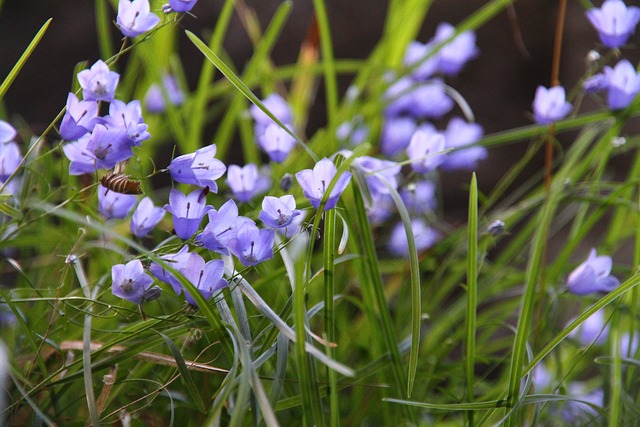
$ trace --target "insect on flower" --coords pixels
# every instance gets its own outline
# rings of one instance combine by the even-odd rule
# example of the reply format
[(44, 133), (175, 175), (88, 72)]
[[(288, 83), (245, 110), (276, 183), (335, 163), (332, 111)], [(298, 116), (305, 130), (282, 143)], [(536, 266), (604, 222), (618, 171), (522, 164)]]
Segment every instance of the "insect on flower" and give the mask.
[(140, 181), (136, 181), (132, 180), (126, 175), (118, 173), (111, 173), (100, 178), (100, 182), (103, 186), (112, 191), (117, 193), (135, 195), (142, 194), (141, 186)]

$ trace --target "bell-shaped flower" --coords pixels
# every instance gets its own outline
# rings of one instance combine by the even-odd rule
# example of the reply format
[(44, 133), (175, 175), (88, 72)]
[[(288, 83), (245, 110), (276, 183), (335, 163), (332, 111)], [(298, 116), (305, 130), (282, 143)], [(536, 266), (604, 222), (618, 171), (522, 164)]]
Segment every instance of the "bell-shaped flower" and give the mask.
[(619, 0), (605, 0), (601, 8), (593, 8), (587, 11), (586, 15), (593, 26), (598, 32), (600, 39), (604, 45), (610, 48), (617, 48), (623, 45), (634, 32), (636, 26), (640, 20), (640, 8), (633, 6), (627, 7), (623, 1)]
[(183, 104), (185, 97), (184, 93), (181, 90), (175, 77), (166, 73), (162, 78), (162, 88), (159, 84), (155, 83), (150, 86), (144, 98), (145, 105), (148, 111), (152, 113), (163, 113), (166, 109), (165, 98), (171, 105), (178, 106)]
[(605, 90), (608, 88), (609, 82), (606, 76), (602, 73), (598, 73), (586, 79), (583, 83), (583, 89), (588, 93), (593, 93)]
[[(305, 196), (314, 208), (318, 209), (322, 200), (325, 196), (327, 189), (337, 173), (337, 169), (331, 160), (324, 158), (317, 162), (313, 169), (307, 169), (296, 173), (296, 178), (302, 189)], [(324, 211), (335, 208), (342, 193), (350, 182), (351, 176), (351, 172), (344, 172), (337, 180), (331, 191), (324, 207)]]
[(271, 183), (269, 178), (261, 174), (255, 164), (249, 163), (242, 167), (235, 165), (230, 165), (227, 174), (227, 183), (236, 198), (241, 202), (248, 202), (256, 196), (265, 192), (270, 188)]
[[(196, 253), (190, 253), (186, 263), (179, 268), (180, 273), (199, 291), (205, 300), (209, 300), (214, 293), (228, 285), (228, 282), (223, 278), (224, 268), (224, 262), (221, 260), (212, 260), (205, 263), (204, 259)], [(191, 306), (198, 306), (188, 289), (183, 288), (186, 300)]]
[(116, 20), (116, 24), (124, 35), (128, 37), (135, 37), (149, 31), (157, 25), (160, 21), (159, 17), (150, 11), (150, 7), (149, 0), (119, 0), (118, 9), (118, 14)]
[(628, 60), (621, 60), (613, 68), (606, 66), (604, 68), (604, 74), (608, 82), (608, 94), (607, 99), (609, 107), (614, 110), (621, 109), (628, 107), (640, 91), (640, 75)]
[(203, 217), (210, 210), (214, 208), (210, 205), (206, 205), (206, 191), (198, 189), (193, 191), (187, 196), (175, 189), (170, 191), (169, 203), (164, 206), (165, 210), (172, 214), (174, 227), (176, 235), (182, 239), (188, 239), (194, 235), (198, 229)]
[(479, 161), (487, 157), (487, 148), (480, 146), (466, 147), (476, 142), (482, 137), (483, 131), (482, 127), (475, 123), (468, 123), (464, 120), (458, 117), (454, 117), (449, 122), (444, 134), (446, 148), (452, 148), (455, 150), (446, 154), (442, 167), (444, 170), (467, 169), (474, 169)]
[(610, 275), (612, 264), (612, 259), (608, 256), (596, 256), (596, 249), (592, 248), (587, 259), (572, 271), (569, 275), (567, 281), (568, 290), (577, 295), (584, 295), (601, 292), (607, 293), (613, 290), (619, 286), (620, 282), (616, 277)]
[(14, 173), (19, 166), (22, 160), (22, 156), (19, 148), (17, 144), (13, 142), (9, 142), (7, 143), (0, 143), (0, 181), (4, 182)]
[(153, 201), (148, 197), (146, 197), (141, 200), (133, 214), (131, 220), (130, 227), (132, 234), (139, 238), (145, 237), (162, 219), (165, 213), (163, 208), (154, 206)]
[(272, 123), (267, 126), (265, 133), (258, 137), (259, 146), (265, 151), (271, 160), (277, 163), (281, 163), (286, 159), (296, 143), (296, 140), (283, 129), (275, 123)]
[(95, 125), (92, 133), (84, 136), (89, 138), (86, 148), (95, 162), (95, 169), (111, 169), (118, 163), (128, 159), (133, 155), (129, 142), (124, 133), (118, 128), (108, 128), (101, 124)]
[(253, 266), (273, 257), (274, 235), (274, 231), (270, 229), (259, 229), (254, 223), (246, 222), (238, 227), (234, 238), (229, 241), (229, 249), (232, 254), (237, 257), (244, 266)]
[(130, 145), (135, 146), (140, 146), (143, 141), (151, 137), (147, 130), (149, 126), (144, 123), (140, 102), (137, 100), (132, 101), (127, 104), (119, 100), (113, 100), (109, 106), (109, 115), (104, 118), (105, 124), (112, 128), (119, 128), (126, 136)]
[(238, 215), (238, 208), (234, 201), (230, 199), (221, 206), (219, 210), (212, 209), (208, 213), (209, 221), (202, 232), (196, 238), (196, 242), (208, 249), (224, 255), (229, 255), (228, 244), (229, 240), (234, 237), (237, 228), (245, 222), (254, 222), (248, 218), (244, 217)]
[[(150, 272), (159, 280), (172, 286), (172, 287), (178, 296), (181, 292), (182, 288), (181, 286), (173, 274), (158, 263), (152, 262), (149, 268)], [(191, 253), (187, 251), (189, 249), (187, 245), (182, 247), (180, 251), (174, 254), (169, 254), (159, 257), (172, 268), (177, 271), (185, 268)]]
[(266, 196), (263, 200), (262, 205), (262, 210), (259, 214), (259, 218), (267, 227), (274, 228), (283, 228), (289, 226), (296, 216), (300, 215), (300, 211), (296, 209), (296, 205), (295, 198), (291, 195), (285, 195), (281, 197)]
[(538, 86), (532, 106), (534, 115), (534, 119), (537, 124), (548, 124), (562, 119), (570, 113), (572, 107), (570, 103), (566, 101), (564, 88), (561, 86), (556, 86), (548, 89), (542, 86)]
[(12, 141), (17, 135), (17, 131), (12, 125), (5, 121), (0, 120), (0, 143), (4, 143)]
[(397, 175), (400, 173), (401, 167), (398, 163), (367, 156), (363, 156), (356, 159), (353, 164), (363, 172), (368, 187), (373, 197), (384, 194), (389, 194), (392, 189), (396, 190), (398, 186)]
[(93, 100), (112, 102), (115, 92), (119, 79), (119, 74), (110, 70), (107, 64), (100, 59), (89, 69), (81, 71), (76, 75), (83, 90), (83, 97), (84, 101)]
[(217, 145), (213, 144), (206, 147), (201, 148), (192, 153), (180, 156), (174, 159), (169, 166), (169, 170), (172, 177), (175, 181), (186, 184), (196, 185), (202, 188), (209, 187), (209, 191), (216, 194), (218, 190), (217, 183), (214, 181), (219, 178), (224, 174), (226, 167), (223, 162), (215, 158)]
[(411, 161), (411, 166), (414, 171), (418, 173), (428, 173), (440, 166), (446, 158), (442, 152), (445, 148), (445, 138), (442, 133), (438, 132), (432, 127), (423, 125), (414, 133), (406, 150), (408, 156)]
[(609, 333), (609, 326), (606, 321), (604, 310), (601, 309), (597, 311), (589, 317), (568, 335), (569, 337), (576, 338), (582, 346), (599, 345), (606, 343)]
[(169, 0), (169, 4), (171, 11), (181, 13), (189, 12), (196, 4), (197, 0)]
[(137, 196), (133, 195), (123, 194), (112, 191), (99, 184), (98, 189), (98, 205), (100, 213), (107, 219), (118, 219), (125, 218), (137, 201)]
[[(404, 76), (390, 83), (383, 96), (383, 100), (387, 103), (384, 113), (386, 117), (393, 117), (410, 110), (414, 101), (412, 94), (419, 84), (410, 77), (408, 76)], [(391, 80), (393, 76), (388, 76), (387, 79)]]
[[(442, 47), (438, 53), (438, 60), (437, 64), (438, 70), (447, 75), (456, 75), (468, 61), (478, 56), (479, 51), (476, 45), (476, 37), (474, 32), (470, 31), (466, 31), (455, 36), (452, 40)], [(432, 42), (435, 45), (443, 42), (455, 34), (455, 27), (447, 23), (440, 23), (436, 30), (436, 34)]]
[[(290, 128), (293, 120), (292, 109), (282, 97), (276, 93), (273, 93), (262, 100), (263, 106), (284, 124)], [(255, 122), (255, 136), (258, 138), (263, 135), (270, 124), (274, 124), (273, 120), (263, 112), (260, 108), (255, 105), (251, 105), (250, 109), (250, 113)]]
[(143, 300), (143, 295), (150, 289), (153, 282), (153, 278), (144, 272), (141, 261), (136, 259), (131, 261), (126, 264), (120, 264), (112, 266), (112, 291), (113, 295), (140, 305)]
[(397, 117), (393, 116), (385, 118), (380, 141), (380, 149), (383, 154), (388, 157), (393, 157), (400, 153), (404, 152), (409, 144), (410, 140), (417, 128), (416, 120), (410, 117), (400, 116)]
[[(411, 221), (411, 227), (417, 251), (421, 252), (433, 246), (441, 237), (440, 233), (431, 227), (429, 227), (425, 221), (421, 219), (415, 219)], [(389, 249), (394, 255), (401, 256), (406, 256), (409, 252), (407, 237), (403, 223), (399, 222), (392, 231), (388, 245)]]
[(100, 120), (98, 116), (98, 102), (94, 100), (79, 101), (75, 94), (70, 92), (67, 99), (66, 110), (60, 125), (59, 132), (62, 138), (67, 141), (74, 141), (93, 130), (95, 124)]
[(438, 79), (431, 79), (419, 85), (408, 95), (409, 99), (407, 111), (415, 117), (426, 118), (440, 118), (451, 110), (454, 106), (454, 102), (446, 93), (444, 83)]
[(433, 53), (433, 43), (424, 44), (417, 41), (411, 41), (406, 49), (403, 61), (403, 65), (408, 68), (414, 68), (411, 73), (412, 78), (418, 81), (424, 81), (431, 77), (438, 69), (439, 57), (439, 53)]

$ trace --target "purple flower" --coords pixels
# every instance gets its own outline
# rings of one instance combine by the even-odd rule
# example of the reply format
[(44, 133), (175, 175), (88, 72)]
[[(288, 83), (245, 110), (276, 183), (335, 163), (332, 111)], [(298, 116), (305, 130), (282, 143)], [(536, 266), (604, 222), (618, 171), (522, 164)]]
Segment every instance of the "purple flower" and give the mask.
[(588, 391), (587, 386), (581, 382), (576, 382), (569, 384), (567, 393), (573, 400), (568, 400), (562, 414), (564, 420), (568, 423), (574, 423), (587, 420), (592, 421), (600, 415), (593, 407), (583, 402), (587, 402), (594, 406), (601, 407), (604, 405), (604, 391), (600, 388)]
[(61, 122), (59, 132), (62, 138), (67, 141), (74, 141), (81, 137), (92, 130), (94, 126), (98, 121), (98, 102), (93, 100), (84, 101), (80, 101), (71, 91), (68, 95), (65, 114)]
[(159, 207), (155, 207), (152, 201), (149, 197), (145, 197), (138, 205), (131, 218), (130, 228), (133, 235), (140, 238), (145, 237), (162, 219), (165, 213), (164, 209)]
[(371, 206), (366, 206), (367, 215), (371, 223), (375, 225), (380, 225), (390, 218), (396, 210), (395, 204), (390, 194), (378, 194), (373, 196)]
[(408, 184), (407, 186), (400, 190), (400, 195), (408, 211), (412, 214), (417, 215), (421, 215), (435, 211), (436, 206), (435, 187), (434, 182), (423, 180), (417, 182)]
[(386, 117), (392, 117), (404, 112), (410, 110), (413, 102), (412, 92), (416, 89), (418, 84), (414, 80), (407, 76), (405, 76), (391, 83), (385, 92), (383, 98), (388, 104), (384, 112)]
[(208, 212), (209, 221), (203, 231), (196, 238), (196, 242), (208, 249), (224, 255), (229, 255), (228, 244), (229, 240), (234, 237), (238, 227), (246, 222), (254, 222), (248, 218), (244, 217), (238, 215), (238, 208), (234, 201), (230, 199), (222, 205), (217, 212), (214, 208)]
[[(197, 288), (206, 301), (217, 291), (228, 285), (227, 281), (223, 279), (224, 267), (224, 262), (221, 260), (212, 260), (205, 263), (204, 259), (199, 255), (195, 253), (190, 253), (186, 263), (182, 264), (179, 268), (180, 273), (192, 284)], [(188, 303), (193, 306), (198, 306), (188, 290), (184, 287), (185, 298)]]
[(602, 73), (598, 73), (586, 79), (583, 83), (583, 89), (588, 93), (592, 93), (602, 91), (608, 88), (609, 82), (606, 76)]
[(119, 79), (119, 74), (110, 70), (106, 63), (99, 59), (89, 70), (82, 70), (76, 75), (83, 90), (83, 97), (85, 101), (92, 100), (105, 101), (109, 102), (113, 100)]
[(374, 198), (380, 195), (385, 195), (391, 192), (390, 187), (397, 190), (398, 184), (396, 176), (400, 173), (401, 166), (395, 162), (383, 160), (368, 156), (363, 156), (355, 159), (354, 164), (360, 168), (364, 173), (367, 185), (371, 193)]
[(127, 104), (119, 100), (113, 100), (109, 107), (109, 115), (104, 119), (107, 126), (114, 128), (119, 128), (126, 136), (130, 145), (136, 146), (140, 146), (143, 141), (151, 137), (147, 130), (149, 126), (144, 123), (142, 116), (142, 109), (138, 100), (131, 101)]
[(9, 142), (7, 143), (0, 143), (0, 181), (4, 182), (15, 172), (22, 160), (20, 150), (17, 144), (13, 142)]
[[(448, 43), (442, 47), (438, 54), (438, 60), (437, 67), (443, 74), (450, 75), (458, 74), (467, 61), (476, 57), (479, 52), (476, 43), (476, 37), (474, 32), (470, 31), (466, 31), (459, 34)], [(455, 32), (456, 28), (447, 23), (441, 23), (437, 28), (435, 37), (432, 44), (438, 44), (450, 38)]]
[(628, 60), (620, 60), (614, 68), (604, 66), (604, 73), (608, 82), (608, 104), (611, 109), (623, 109), (630, 105), (636, 96), (640, 91), (640, 73), (637, 73), (635, 69)]
[(137, 202), (137, 196), (117, 193), (108, 189), (100, 184), (98, 187), (98, 204), (100, 213), (107, 219), (118, 218), (125, 218), (129, 212)]
[(538, 86), (532, 106), (534, 115), (534, 119), (537, 124), (548, 124), (563, 119), (570, 112), (572, 107), (570, 103), (566, 102), (564, 88), (560, 86), (556, 86), (548, 89), (542, 86)]
[(129, 159), (133, 154), (126, 135), (117, 128), (108, 128), (101, 124), (96, 124), (92, 132), (83, 136), (76, 142), (68, 144), (63, 147), (63, 151), (69, 160), (71, 161), (69, 171), (70, 175), (80, 175), (86, 173), (92, 173), (99, 169), (111, 169), (119, 162)]
[(439, 54), (432, 54), (433, 48), (433, 43), (423, 44), (417, 41), (413, 41), (407, 46), (403, 62), (404, 66), (408, 68), (417, 67), (411, 72), (411, 77), (419, 81), (423, 81), (429, 78), (437, 71), (439, 59)]
[(404, 151), (408, 145), (412, 136), (416, 130), (417, 126), (416, 122), (413, 118), (399, 116), (401, 117), (388, 117), (385, 119), (380, 142), (380, 148), (382, 153), (388, 157), (392, 157), (399, 153)]
[(180, 183), (196, 185), (202, 188), (209, 187), (209, 191), (217, 194), (218, 188), (215, 180), (221, 177), (224, 173), (226, 169), (225, 165), (219, 160), (215, 158), (217, 149), (215, 143), (206, 147), (201, 148), (192, 153), (180, 156), (174, 159), (169, 166), (169, 170), (173, 179)]
[[(159, 264), (152, 262), (149, 268), (151, 273), (159, 280), (171, 285), (178, 296), (181, 292), (181, 287), (179, 283), (171, 273)], [(172, 268), (178, 271), (186, 266), (190, 255), (187, 244), (180, 249), (179, 253), (166, 255), (159, 257), (164, 261)]]
[(567, 280), (567, 284), (569, 291), (577, 295), (585, 295), (598, 292), (603, 292), (607, 293), (618, 287), (620, 283), (618, 279), (610, 275), (612, 264), (612, 259), (608, 256), (596, 256), (596, 251), (594, 247), (590, 252), (587, 260), (574, 269), (569, 275)]
[(117, 20), (117, 25), (123, 34), (128, 37), (135, 37), (152, 29), (160, 22), (160, 18), (154, 14), (150, 12), (149, 0), (119, 0)]
[(281, 163), (286, 159), (290, 152), (296, 144), (296, 140), (283, 129), (273, 122), (266, 127), (265, 133), (258, 137), (259, 146), (265, 151), (271, 160), (277, 163)]
[(188, 12), (194, 7), (197, 1), (198, 0), (169, 0), (169, 5), (172, 11), (181, 13)]
[[(269, 111), (285, 125), (289, 125), (292, 123), (293, 117), (291, 109), (285, 100), (280, 95), (273, 93), (261, 101), (268, 111)], [(268, 116), (256, 105), (251, 105), (250, 109), (250, 113), (255, 122), (255, 134), (258, 139), (265, 132), (269, 124), (274, 123), (272, 119)]]
[[(319, 208), (321, 202), (329, 185), (337, 173), (337, 169), (331, 160), (324, 158), (318, 161), (312, 170), (308, 169), (296, 173), (296, 179), (302, 188), (303, 192), (314, 208)], [(337, 180), (328, 198), (324, 207), (324, 211), (335, 208), (339, 198), (349, 183), (351, 176), (351, 172), (344, 172)]]
[(361, 116), (356, 116), (351, 120), (341, 123), (336, 130), (336, 138), (341, 141), (346, 141), (348, 145), (353, 146), (359, 145), (367, 139), (369, 135), (369, 128), (364, 124)]
[(640, 8), (632, 6), (627, 8), (622, 0), (607, 0), (603, 3), (601, 8), (593, 8), (587, 11), (586, 15), (593, 26), (598, 32), (600, 39), (604, 45), (610, 48), (616, 48), (622, 46), (634, 32), (636, 26), (640, 20)]
[(296, 209), (296, 203), (294, 197), (291, 195), (285, 195), (279, 198), (270, 196), (266, 196), (263, 200), (262, 205), (262, 210), (259, 214), (259, 219), (269, 227), (274, 228), (283, 228), (289, 226), (294, 218), (300, 214), (300, 211)]
[(446, 170), (463, 169), (474, 169), (479, 161), (487, 157), (487, 149), (481, 146), (465, 147), (476, 142), (482, 137), (483, 131), (480, 125), (473, 123), (469, 123), (458, 117), (454, 117), (449, 122), (447, 128), (444, 133), (446, 148), (454, 148), (455, 150), (447, 154), (441, 167)]
[(171, 75), (165, 74), (162, 79), (162, 88), (156, 82), (149, 87), (144, 99), (147, 110), (153, 113), (161, 113), (166, 110), (165, 99), (165, 95), (166, 93), (166, 98), (172, 105), (177, 106), (181, 105), (184, 101), (184, 94), (181, 90), (175, 77)]
[(17, 135), (17, 133), (14, 127), (6, 121), (0, 120), (0, 143), (4, 143), (12, 141)]
[(227, 174), (227, 184), (233, 192), (235, 197), (241, 202), (248, 202), (257, 195), (266, 192), (270, 186), (270, 181), (267, 177), (261, 176), (256, 165), (249, 163), (242, 167), (235, 165), (230, 165)]
[[(424, 220), (420, 219), (415, 219), (411, 221), (411, 226), (416, 246), (416, 251), (421, 252), (433, 246), (441, 237), (439, 232), (428, 226)], [(395, 255), (400, 256), (404, 256), (408, 254), (408, 243), (406, 234), (403, 223), (399, 222), (392, 231), (389, 242), (389, 250)]]
[(438, 79), (431, 79), (416, 87), (409, 95), (408, 107), (407, 109), (409, 113), (417, 117), (438, 118), (449, 112), (453, 108), (454, 104), (453, 100), (446, 94), (444, 83)]
[[(600, 309), (586, 319), (584, 322), (571, 332), (569, 336), (577, 339), (583, 346), (597, 345), (601, 345), (605, 343), (609, 334), (609, 327), (606, 322), (604, 310)], [(572, 323), (574, 319), (568, 323)]]
[(144, 292), (150, 288), (153, 283), (153, 279), (148, 274), (144, 273), (143, 267), (141, 261), (136, 259), (129, 262), (126, 265), (122, 264), (112, 266), (112, 294), (137, 304), (141, 304)]
[(263, 229), (259, 230), (257, 225), (247, 222), (238, 227), (235, 237), (229, 241), (229, 249), (233, 255), (237, 257), (244, 266), (253, 266), (273, 257), (274, 231), (269, 229)]
[(172, 189), (169, 197), (169, 203), (164, 206), (165, 210), (172, 214), (174, 227), (176, 235), (182, 239), (188, 239), (195, 234), (204, 216), (210, 210), (214, 208), (210, 205), (206, 205), (206, 192), (199, 189), (193, 191), (187, 196), (175, 189)]
[(629, 334), (628, 332), (621, 335), (619, 343), (619, 350), (621, 357), (626, 358), (634, 358), (637, 353), (639, 341), (640, 341), (638, 333)]
[(409, 159), (412, 160), (411, 166), (416, 173), (427, 173), (435, 169), (444, 162), (445, 158), (441, 152), (445, 149), (445, 139), (443, 135), (428, 127), (421, 127), (414, 133), (406, 150)]

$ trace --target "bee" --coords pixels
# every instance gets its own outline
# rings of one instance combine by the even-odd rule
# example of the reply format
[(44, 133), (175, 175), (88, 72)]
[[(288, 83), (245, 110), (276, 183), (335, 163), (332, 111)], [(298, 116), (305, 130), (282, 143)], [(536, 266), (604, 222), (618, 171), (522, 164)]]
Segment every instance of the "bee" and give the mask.
[(123, 174), (117, 173), (111, 173), (100, 178), (100, 183), (108, 189), (117, 193), (137, 195), (142, 193), (140, 181), (130, 180), (128, 176)]

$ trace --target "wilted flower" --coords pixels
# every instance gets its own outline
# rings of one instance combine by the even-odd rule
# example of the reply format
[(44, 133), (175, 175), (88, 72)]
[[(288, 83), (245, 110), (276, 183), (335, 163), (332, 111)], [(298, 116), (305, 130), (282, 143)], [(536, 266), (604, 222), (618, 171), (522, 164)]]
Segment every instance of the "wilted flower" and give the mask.
[(596, 256), (596, 251), (594, 247), (590, 252), (587, 260), (574, 269), (569, 275), (567, 280), (567, 284), (569, 291), (577, 295), (585, 295), (598, 292), (603, 292), (607, 293), (619, 286), (620, 282), (616, 277), (610, 275), (612, 264), (612, 259), (608, 256)]
[(444, 134), (446, 148), (452, 148), (456, 149), (445, 156), (442, 168), (446, 170), (463, 169), (474, 169), (479, 161), (487, 157), (487, 149), (481, 146), (465, 147), (476, 142), (482, 137), (483, 131), (481, 126), (475, 123), (468, 123), (464, 120), (458, 117), (453, 117), (449, 122)]
[(100, 213), (107, 219), (118, 218), (125, 218), (137, 201), (137, 196), (118, 193), (110, 190), (100, 184), (98, 185), (98, 205)]
[(169, 197), (169, 203), (164, 206), (165, 210), (172, 214), (174, 227), (177, 236), (183, 239), (188, 239), (195, 234), (204, 216), (210, 210), (214, 208), (210, 205), (206, 205), (206, 191), (197, 189), (193, 191), (187, 196), (175, 189), (172, 189)]
[(150, 288), (153, 283), (153, 279), (148, 274), (144, 273), (142, 263), (138, 259), (128, 262), (126, 265), (120, 264), (112, 266), (112, 292), (114, 295), (132, 302), (138, 304), (142, 303), (143, 293)]
[(162, 78), (162, 89), (159, 84), (155, 83), (150, 86), (145, 96), (144, 101), (148, 111), (154, 113), (161, 113), (166, 110), (165, 97), (163, 93), (163, 88), (166, 93), (167, 100), (176, 107), (183, 104), (185, 96), (179, 86), (175, 77), (166, 73)]
[(413, 170), (419, 173), (427, 173), (435, 169), (444, 162), (445, 158), (442, 152), (445, 148), (445, 139), (442, 133), (434, 131), (428, 131), (427, 128), (422, 127), (414, 133), (406, 150), (408, 156), (411, 161), (411, 166)]
[(79, 101), (75, 94), (70, 92), (67, 99), (66, 110), (60, 125), (59, 132), (62, 138), (67, 141), (74, 141), (93, 130), (94, 125), (98, 122), (98, 102), (94, 100), (84, 101)]
[(548, 89), (542, 86), (538, 86), (532, 106), (533, 107), (534, 119), (537, 124), (548, 124), (562, 119), (571, 112), (572, 105), (566, 101), (564, 88), (560, 86), (556, 86)]
[(266, 196), (263, 200), (262, 205), (262, 210), (259, 214), (259, 219), (265, 223), (268, 227), (275, 228), (281, 228), (289, 226), (296, 216), (300, 215), (300, 211), (296, 209), (296, 203), (294, 197), (291, 195), (285, 195), (279, 198), (270, 196)]
[(160, 18), (154, 14), (150, 12), (149, 0), (120, 0), (118, 6), (117, 25), (123, 34), (128, 37), (135, 37), (150, 30), (160, 22)]
[(249, 163), (242, 167), (235, 165), (230, 165), (227, 174), (227, 183), (229, 187), (233, 192), (235, 197), (241, 202), (247, 203), (254, 197), (266, 191), (270, 186), (270, 181), (267, 177), (261, 176), (255, 164)]
[(140, 238), (146, 236), (162, 219), (165, 213), (164, 209), (160, 207), (155, 207), (152, 201), (149, 197), (145, 197), (138, 205), (132, 216), (130, 226), (132, 234)]
[[(302, 189), (305, 196), (311, 203), (314, 208), (319, 208), (321, 202), (329, 185), (338, 171), (332, 161), (326, 158), (324, 158), (317, 162), (313, 169), (307, 169), (296, 173), (296, 178)], [(344, 172), (338, 179), (333, 188), (328, 198), (324, 207), (325, 211), (335, 207), (341, 194), (346, 188), (351, 178), (351, 172)]]
[(281, 163), (286, 159), (290, 152), (296, 144), (296, 140), (283, 129), (275, 123), (271, 123), (267, 127), (264, 133), (258, 137), (259, 146), (265, 151), (271, 160), (277, 163)]
[(0, 143), (5, 143), (11, 141), (16, 137), (17, 133), (14, 127), (6, 121), (0, 120)]
[[(456, 75), (468, 61), (476, 57), (479, 52), (476, 43), (476, 37), (474, 32), (470, 31), (466, 31), (459, 34), (448, 43), (442, 47), (437, 56), (438, 61), (437, 66), (438, 70), (447, 75)], [(456, 28), (447, 23), (440, 23), (436, 30), (436, 34), (432, 43), (434, 45), (442, 42), (454, 35)]]
[(598, 32), (600, 39), (604, 45), (610, 48), (616, 48), (622, 46), (634, 32), (636, 26), (640, 20), (640, 8), (632, 6), (626, 7), (623, 1), (617, 0), (607, 0), (603, 3), (601, 8), (592, 8), (586, 12), (586, 16)]
[(611, 109), (623, 109), (630, 105), (640, 91), (640, 73), (637, 73), (635, 69), (628, 60), (621, 60), (612, 68), (605, 65), (604, 72), (608, 82), (607, 86), (608, 92), (608, 104)]
[(257, 226), (249, 222), (246, 222), (239, 226), (236, 232), (235, 237), (230, 240), (228, 246), (232, 254), (237, 257), (244, 266), (253, 266), (273, 257), (274, 231), (269, 229), (263, 229), (259, 230)]
[(90, 100), (96, 100), (109, 102), (113, 100), (119, 79), (119, 74), (110, 70), (107, 64), (99, 59), (90, 69), (81, 71), (76, 75), (83, 90), (83, 97), (85, 101)]
[(206, 147), (201, 148), (192, 153), (180, 156), (174, 159), (169, 166), (169, 170), (173, 179), (180, 183), (196, 185), (203, 188), (207, 186), (212, 193), (217, 193), (218, 188), (215, 180), (219, 178), (224, 174), (226, 167), (223, 162), (215, 157), (217, 149), (215, 143)]

